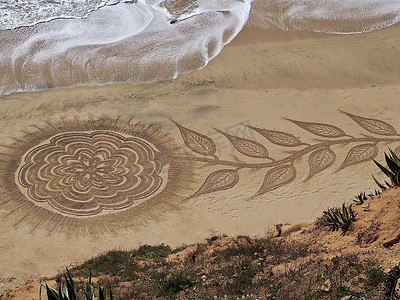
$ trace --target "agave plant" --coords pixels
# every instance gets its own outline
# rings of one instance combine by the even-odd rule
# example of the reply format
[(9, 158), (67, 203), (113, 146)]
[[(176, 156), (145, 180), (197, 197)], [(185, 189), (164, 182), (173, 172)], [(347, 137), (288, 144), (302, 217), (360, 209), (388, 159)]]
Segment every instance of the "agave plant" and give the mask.
[(335, 230), (341, 229), (342, 231), (341, 235), (344, 236), (353, 222), (356, 221), (356, 215), (353, 211), (351, 205), (347, 207), (343, 202), (342, 208), (331, 208), (324, 212), (322, 223), (323, 226), (329, 226), (332, 231), (337, 231)]
[(362, 205), (367, 198), (365, 192), (361, 192), (361, 193), (355, 196), (353, 200), (357, 205)]
[[(373, 159), (375, 163), (389, 179), (390, 179), (391, 183), (388, 183), (386, 180), (385, 183), (389, 188), (393, 187), (397, 187), (400, 186), (400, 160), (396, 154), (391, 150), (389, 148), (390, 154), (385, 153), (385, 158), (388, 168), (385, 167), (378, 162)], [(375, 181), (380, 188), (384, 190), (386, 188), (383, 184), (379, 183), (375, 177), (373, 176), (374, 181)]]
[[(52, 288), (47, 285), (41, 285), (39, 292), (39, 299), (41, 300), (41, 295), (42, 287), (46, 292), (48, 300), (78, 300), (76, 289), (68, 268), (66, 268), (67, 272), (64, 276), (66, 282), (59, 285), (58, 292), (56, 289)], [(89, 278), (86, 284), (86, 288), (84, 293), (85, 295), (85, 300), (94, 300), (95, 297), (91, 280), (91, 271), (89, 277)], [(98, 300), (107, 300), (107, 293), (106, 288), (99, 287), (99, 295)], [(113, 300), (113, 297), (111, 287), (109, 287), (109, 299)]]

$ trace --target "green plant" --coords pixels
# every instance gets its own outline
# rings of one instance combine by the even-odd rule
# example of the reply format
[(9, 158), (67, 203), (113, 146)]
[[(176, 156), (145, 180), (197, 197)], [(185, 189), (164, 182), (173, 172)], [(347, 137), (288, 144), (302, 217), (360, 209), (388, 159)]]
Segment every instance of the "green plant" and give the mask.
[(207, 239), (207, 242), (212, 242), (218, 239), (220, 237), (217, 235), (212, 235), (211, 237)]
[(275, 285), (274, 285), (267, 289), (267, 290), (272, 296), (276, 296), (276, 295), (283, 285), (283, 284), (284, 283), (280, 282)]
[(342, 299), (344, 297), (349, 296), (353, 296), (357, 297), (359, 293), (357, 293), (353, 291), (348, 287), (346, 286), (342, 286), (342, 285), (338, 287), (338, 288), (335, 292), (335, 294), (333, 298), (331, 299)]
[[(58, 292), (56, 289), (52, 288), (47, 285), (41, 285), (39, 292), (39, 299), (41, 300), (41, 295), (42, 287), (46, 292), (48, 300), (78, 300), (77, 293), (74, 283), (68, 268), (66, 268), (67, 272), (68, 273), (64, 274), (65, 282), (59, 285)], [(94, 300), (95, 296), (91, 280), (91, 272), (89, 278), (86, 284), (86, 288), (84, 292), (86, 300)], [(106, 288), (99, 287), (99, 293), (98, 300), (107, 300), (107, 293)], [(109, 287), (109, 299), (113, 300), (113, 297), (111, 287)]]
[(353, 211), (351, 205), (347, 207), (343, 202), (342, 208), (331, 208), (324, 212), (322, 219), (322, 226), (329, 226), (332, 231), (337, 231), (335, 230), (341, 229), (342, 231), (341, 235), (344, 236), (353, 222), (356, 221), (356, 215)]
[(380, 191), (375, 189), (373, 193), (372, 191), (368, 196), (372, 197), (371, 198), (375, 196), (378, 196), (382, 193)]
[(353, 200), (357, 205), (362, 205), (367, 198), (365, 192), (361, 192), (361, 193), (355, 196)]
[(164, 283), (163, 288), (164, 293), (168, 295), (168, 296), (172, 296), (188, 288), (190, 288), (194, 286), (195, 282), (188, 277), (182, 273), (179, 273), (174, 275), (168, 280)]
[(341, 257), (337, 256), (336, 256), (331, 259), (331, 260), (333, 267), (334, 271), (335, 270), (339, 269), (340, 265)]
[(312, 293), (312, 294), (305, 297), (304, 300), (312, 300), (319, 299), (323, 296), (325, 292), (324, 292), (320, 290), (317, 290)]
[(366, 273), (367, 275), (367, 280), (365, 283), (366, 286), (371, 287), (376, 287), (381, 283), (386, 281), (387, 275), (380, 269), (376, 267), (371, 267), (373, 268), (368, 269)]
[[(390, 154), (385, 153), (385, 158), (388, 168), (385, 167), (375, 160), (373, 159), (375, 163), (387, 177), (389, 177), (391, 183), (389, 183), (385, 181), (385, 183), (389, 188), (395, 186), (397, 187), (400, 186), (400, 160), (396, 154), (390, 149), (389, 148)], [(383, 184), (379, 183), (377, 179), (373, 176), (374, 180), (381, 189), (386, 189), (386, 188)]]

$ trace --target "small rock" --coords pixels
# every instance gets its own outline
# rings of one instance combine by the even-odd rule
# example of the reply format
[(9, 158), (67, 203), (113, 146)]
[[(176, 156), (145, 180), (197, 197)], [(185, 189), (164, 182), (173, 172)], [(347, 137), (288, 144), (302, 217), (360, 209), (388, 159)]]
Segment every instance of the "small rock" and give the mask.
[(206, 274), (205, 276), (204, 274), (201, 278), (202, 280), (206, 280), (207, 278)]
[(325, 292), (329, 292), (331, 289), (332, 284), (331, 283), (330, 279), (327, 279), (324, 283), (321, 288), (321, 290)]
[(389, 247), (399, 242), (399, 236), (393, 236), (388, 238), (383, 241), (383, 246), (385, 247)]
[(276, 230), (273, 235), (273, 237), (281, 237), (282, 233), (282, 230), (283, 224), (276, 224), (275, 226)]
[(353, 298), (351, 297), (353, 296), (350, 295), (340, 298), (340, 300), (349, 300)]

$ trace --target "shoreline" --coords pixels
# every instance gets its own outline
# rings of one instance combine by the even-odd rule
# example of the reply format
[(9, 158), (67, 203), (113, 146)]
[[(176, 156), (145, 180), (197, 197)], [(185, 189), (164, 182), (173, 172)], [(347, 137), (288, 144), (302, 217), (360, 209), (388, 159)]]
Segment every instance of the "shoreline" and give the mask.
[[(261, 90), (267, 88), (277, 89), (284, 88), (308, 89), (313, 88), (333, 88), (357, 86), (362, 87), (377, 85), (392, 85), (400, 82), (400, 64), (397, 58), (399, 52), (394, 45), (400, 44), (399, 34), (400, 28), (400, 23), (388, 27), (365, 33), (355, 34), (332, 34), (302, 31), (269, 30), (245, 26), (239, 34), (227, 45), (223, 49), (220, 54), (201, 69), (179, 74), (177, 78), (158, 82), (130, 83), (116, 82), (112, 83), (91, 85), (83, 84), (67, 87), (62, 86), (48, 89), (28, 91), (21, 90), (0, 96), (5, 97), (17, 93), (35, 93), (60, 89), (91, 88), (118, 85), (124, 85), (138, 87), (180, 83), (188, 84), (192, 83), (213, 81), (216, 86), (230, 88), (237, 86), (244, 88)], [(358, 66), (357, 70), (352, 69), (354, 64)], [(377, 57), (378, 61), (372, 58)]]

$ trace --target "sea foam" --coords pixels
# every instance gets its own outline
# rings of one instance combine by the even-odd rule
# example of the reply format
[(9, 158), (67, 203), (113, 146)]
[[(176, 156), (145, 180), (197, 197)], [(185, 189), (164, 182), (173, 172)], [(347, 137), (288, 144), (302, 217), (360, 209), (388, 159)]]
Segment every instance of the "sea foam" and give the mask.
[(332, 33), (349, 33), (370, 31), (399, 22), (400, 10), (400, 0), (320, 0), (154, 0), (120, 1), (70, 0), (60, 1), (38, 0), (22, 0), (17, 3), (13, 0), (7, 0), (0, 3), (2, 18), (0, 34), (0, 94), (62, 86), (70, 86), (86, 84), (103, 84), (117, 82), (144, 83), (176, 78), (179, 74), (202, 68), (222, 50), (241, 30), (246, 25), (273, 29), (322, 31)]

